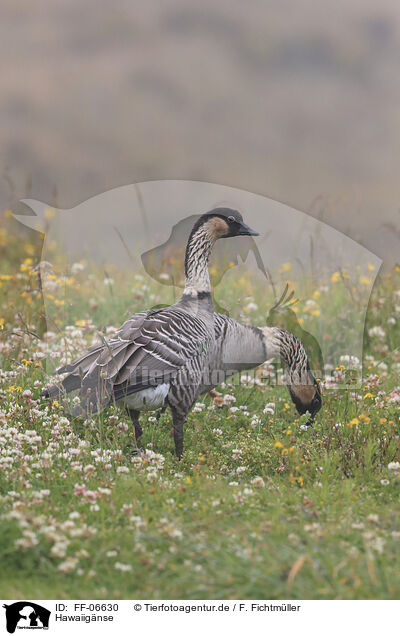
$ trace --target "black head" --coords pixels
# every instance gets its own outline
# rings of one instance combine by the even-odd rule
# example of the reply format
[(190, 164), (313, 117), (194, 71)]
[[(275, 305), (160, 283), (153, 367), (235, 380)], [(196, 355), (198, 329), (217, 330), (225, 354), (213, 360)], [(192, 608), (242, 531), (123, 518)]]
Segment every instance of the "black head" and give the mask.
[(313, 423), (315, 416), (321, 408), (322, 402), (321, 394), (319, 384), (310, 372), (313, 382), (310, 384), (296, 384), (288, 386), (289, 392), (299, 414), (302, 415), (308, 411), (311, 415), (310, 419), (307, 423), (308, 426)]
[(260, 234), (249, 227), (249, 226), (245, 224), (241, 215), (236, 209), (222, 208), (216, 208), (204, 214), (199, 218), (194, 227), (192, 233), (196, 231), (201, 226), (207, 223), (211, 232), (213, 233), (215, 239), (239, 236), (257, 236)]

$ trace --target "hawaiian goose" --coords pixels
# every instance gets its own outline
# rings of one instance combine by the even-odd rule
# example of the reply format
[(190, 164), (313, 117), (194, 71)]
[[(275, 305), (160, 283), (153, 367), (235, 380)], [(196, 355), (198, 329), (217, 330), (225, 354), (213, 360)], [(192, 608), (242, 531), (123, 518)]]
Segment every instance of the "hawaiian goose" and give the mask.
[(216, 208), (198, 218), (189, 237), (185, 255), (185, 287), (181, 299), (170, 307), (139, 312), (126, 321), (114, 335), (105, 343), (91, 347), (77, 360), (59, 369), (58, 374), (68, 373), (60, 385), (54, 385), (45, 390), (43, 396), (51, 398), (79, 389), (80, 402), (72, 411), (72, 416), (85, 416), (103, 409), (112, 401), (122, 401), (128, 410), (134, 424), (136, 437), (140, 438), (142, 432), (138, 419), (140, 409), (156, 410), (166, 404), (171, 408), (176, 453), (179, 458), (183, 451), (183, 426), (187, 415), (199, 393), (203, 369), (209, 368), (215, 353), (214, 313), (211, 297), (208, 263), (211, 251), (216, 240), (236, 236), (258, 234), (245, 225), (239, 212), (226, 208)]

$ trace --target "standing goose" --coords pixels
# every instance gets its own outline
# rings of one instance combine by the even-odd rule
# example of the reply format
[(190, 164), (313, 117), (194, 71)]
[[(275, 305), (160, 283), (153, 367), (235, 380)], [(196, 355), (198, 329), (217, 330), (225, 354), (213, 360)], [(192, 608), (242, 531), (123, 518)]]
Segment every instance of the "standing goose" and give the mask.
[(189, 236), (185, 256), (185, 287), (181, 299), (172, 306), (158, 310), (149, 310), (137, 313), (127, 320), (108, 341), (90, 348), (77, 360), (57, 370), (58, 374), (68, 374), (59, 385), (54, 385), (46, 389), (42, 395), (51, 398), (79, 389), (80, 403), (73, 408), (72, 415), (77, 416), (101, 411), (112, 401), (123, 401), (128, 410), (135, 427), (136, 438), (140, 439), (142, 432), (138, 418), (141, 409), (155, 410), (168, 404), (172, 413), (175, 447), (177, 456), (181, 457), (183, 450), (183, 427), (185, 419), (197, 396), (202, 382), (202, 370), (210, 367), (210, 361), (215, 355), (214, 313), (212, 304), (208, 264), (212, 248), (217, 239), (246, 235), (258, 235), (245, 224), (239, 212), (228, 208), (216, 208), (198, 218)]

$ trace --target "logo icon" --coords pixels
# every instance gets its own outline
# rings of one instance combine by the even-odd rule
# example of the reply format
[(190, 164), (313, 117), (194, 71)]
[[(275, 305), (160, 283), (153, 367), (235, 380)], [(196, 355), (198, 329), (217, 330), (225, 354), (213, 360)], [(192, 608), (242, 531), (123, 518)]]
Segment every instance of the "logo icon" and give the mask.
[(48, 629), (49, 619), (51, 612), (47, 609), (37, 604), (30, 601), (20, 601), (9, 605), (5, 604), (3, 606), (6, 611), (6, 625), (7, 631), (11, 634), (15, 633), (16, 628), (21, 629)]

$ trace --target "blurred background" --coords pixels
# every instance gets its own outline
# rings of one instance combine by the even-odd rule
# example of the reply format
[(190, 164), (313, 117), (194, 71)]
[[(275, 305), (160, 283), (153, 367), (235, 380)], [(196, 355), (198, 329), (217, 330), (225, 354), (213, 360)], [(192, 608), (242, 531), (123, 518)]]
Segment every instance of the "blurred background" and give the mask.
[(186, 179), (207, 181), (247, 190), (282, 202), (313, 215), (354, 238), (390, 265), (397, 260), (400, 243), (399, 184), (400, 144), (400, 5), (394, 0), (327, 0), (320, 4), (310, 0), (255, 0), (249, 4), (233, 0), (190, 2), (179, 0), (133, 1), (19, 0), (3, 0), (0, 46), (0, 203), (3, 208), (12, 205), (15, 199), (27, 196), (65, 208), (72, 208), (86, 199), (116, 186), (156, 179)]

